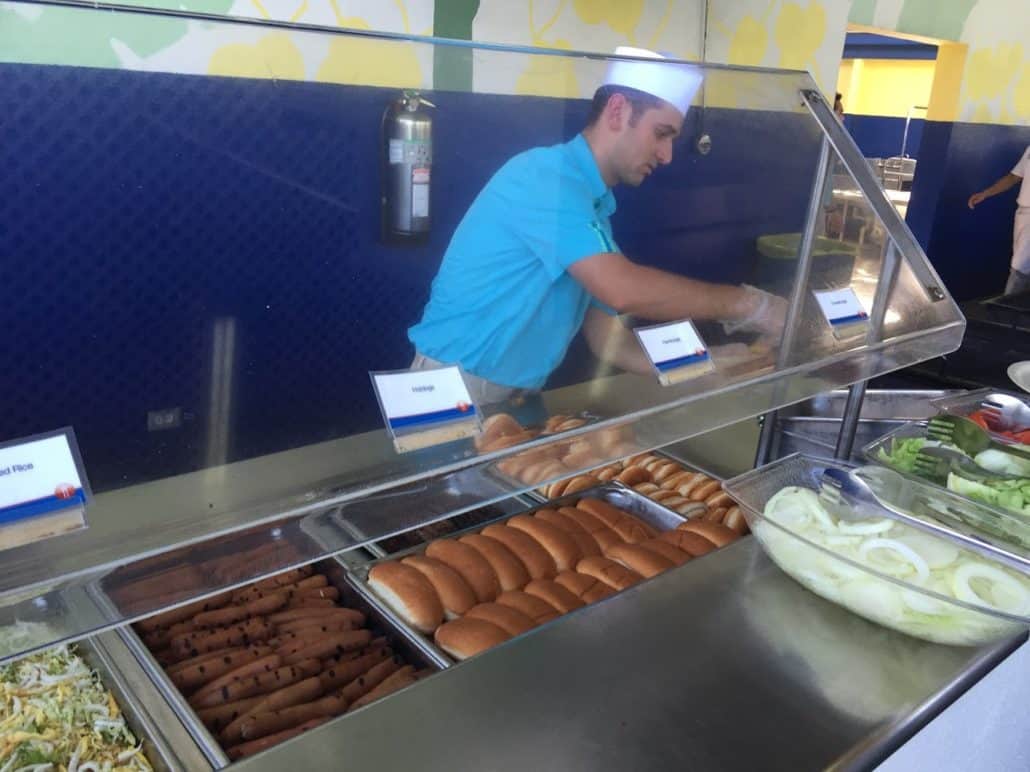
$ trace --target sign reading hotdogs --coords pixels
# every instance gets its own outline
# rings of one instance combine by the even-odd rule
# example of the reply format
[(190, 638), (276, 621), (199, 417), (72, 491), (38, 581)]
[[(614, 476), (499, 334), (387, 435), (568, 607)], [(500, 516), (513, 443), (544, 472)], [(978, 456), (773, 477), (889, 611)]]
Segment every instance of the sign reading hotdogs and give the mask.
[(715, 368), (706, 346), (692, 323), (688, 320), (635, 329), (638, 340), (651, 362), (662, 385), (670, 385), (711, 372)]
[(90, 494), (71, 428), (57, 431), (0, 444), (0, 549), (16, 546), (85, 526), (85, 508)]
[(392, 436), (397, 452), (407, 452), (476, 435), (481, 429), (479, 414), (464, 381), (460, 367), (448, 366), (435, 369), (370, 373), (373, 384), (386, 425)]

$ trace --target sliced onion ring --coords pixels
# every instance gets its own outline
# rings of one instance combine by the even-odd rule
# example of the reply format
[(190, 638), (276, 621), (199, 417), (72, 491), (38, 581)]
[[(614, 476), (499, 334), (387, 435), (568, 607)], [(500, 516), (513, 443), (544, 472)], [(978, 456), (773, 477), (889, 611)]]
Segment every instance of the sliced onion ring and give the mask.
[(919, 578), (920, 582), (924, 582), (929, 576), (929, 569), (925, 560), (915, 551), (903, 543), (893, 539), (869, 539), (859, 548), (858, 553), (862, 559), (868, 560), (868, 553), (876, 549), (884, 549), (895, 553), (914, 568)]
[[(985, 606), (1007, 612), (1025, 615), (1030, 597), (1030, 591), (1012, 576), (998, 568), (984, 563), (974, 562), (967, 562), (956, 570), (953, 577), (953, 590), (958, 599), (974, 605)], [(995, 601), (993, 591), (991, 600), (984, 598), (971, 587), (971, 580), (975, 578), (982, 579), (999, 585), (1019, 600), (1014, 607), (1000, 607)]]

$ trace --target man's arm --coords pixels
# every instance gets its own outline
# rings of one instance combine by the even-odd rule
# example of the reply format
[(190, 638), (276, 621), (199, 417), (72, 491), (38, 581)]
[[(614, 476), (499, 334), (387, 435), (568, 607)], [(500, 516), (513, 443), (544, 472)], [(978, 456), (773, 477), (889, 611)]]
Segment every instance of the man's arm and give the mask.
[(594, 307), (588, 309), (583, 326), (583, 331), (587, 342), (592, 352), (603, 361), (610, 362), (622, 369), (632, 372), (646, 374), (652, 371), (651, 365), (632, 332), (626, 329), (616, 317), (609, 315)]
[[(740, 320), (768, 314), (770, 328), (782, 322), (787, 303), (779, 298), (768, 300), (771, 296), (741, 287), (699, 281), (634, 263), (620, 253), (600, 253), (577, 261), (568, 268), (569, 273), (594, 297), (620, 313), (627, 313), (658, 321), (670, 321), (687, 318), (699, 320)], [(761, 327), (764, 320), (756, 320)]]
[(979, 192), (973, 194), (968, 201), (968, 207), (972, 209), (986, 199), (1007, 191), (1016, 185), (1022, 182), (1022, 178), (1019, 176), (1010, 172), (999, 179), (993, 184), (987, 188)]

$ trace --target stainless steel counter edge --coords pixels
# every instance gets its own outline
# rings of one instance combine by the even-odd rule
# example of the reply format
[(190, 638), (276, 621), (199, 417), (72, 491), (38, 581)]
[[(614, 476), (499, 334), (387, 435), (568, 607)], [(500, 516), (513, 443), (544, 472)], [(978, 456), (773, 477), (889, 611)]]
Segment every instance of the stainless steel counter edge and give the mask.
[(198, 772), (212, 768), (172, 708), (152, 680), (140, 666), (136, 658), (117, 631), (110, 631), (92, 637), (89, 642), (106, 671), (105, 677), (111, 679), (110, 686), (124, 709), (139, 721), (146, 739), (154, 745), (158, 753), (173, 771)]
[(866, 769), (885, 757), (1024, 641), (1026, 636), (978, 649), (937, 646), (879, 627), (813, 595), (774, 567), (753, 539), (743, 539), (707, 559), (691, 563), (478, 656), (418, 686), (238, 764), (244, 771), (323, 768), (547, 770), (788, 769)]

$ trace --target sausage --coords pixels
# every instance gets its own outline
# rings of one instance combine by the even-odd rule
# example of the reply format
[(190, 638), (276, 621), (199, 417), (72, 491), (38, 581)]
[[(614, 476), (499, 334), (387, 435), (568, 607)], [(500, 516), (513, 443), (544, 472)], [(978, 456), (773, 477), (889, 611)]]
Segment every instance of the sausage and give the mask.
[(291, 664), (311, 658), (322, 659), (341, 653), (362, 648), (371, 641), (372, 635), (368, 629), (360, 629), (327, 635), (305, 645), (303, 639), (295, 645), (284, 647), (282, 656), (284, 664)]
[(279, 648), (302, 639), (312, 639), (316, 640), (327, 634), (344, 632), (356, 629), (355, 620), (342, 620), (323, 624), (316, 623), (284, 631), (281, 625), (278, 634), (267, 643), (274, 648)]
[(393, 673), (373, 689), (360, 698), (356, 700), (348, 707), (347, 712), (355, 710), (413, 683), (417, 680), (415, 676), (415, 668), (410, 665), (406, 665)]
[(321, 717), (307, 721), (300, 725), (277, 733), (231, 747), (226, 752), (230, 759), (234, 761), (256, 753), (260, 752), (327, 722), (330, 717)]
[(361, 612), (353, 609), (337, 607), (331, 608), (304, 608), (290, 609), (272, 614), (268, 617), (269, 622), (276, 625), (294, 622), (302, 619), (317, 618), (325, 622), (331, 619), (339, 619), (348, 618), (360, 620), (360, 624), (365, 624), (365, 615)]
[(184, 660), (170, 666), (166, 669), (167, 675), (173, 675), (187, 668), (213, 658), (243, 650), (242, 647), (234, 647), (223, 649), (212, 652), (207, 652), (196, 657)]
[(311, 597), (298, 596), (291, 599), (288, 604), (288, 608), (335, 608), (339, 606), (334, 599)]
[(337, 692), (349, 702), (359, 699), (377, 686), (390, 675), (401, 667), (403, 663), (399, 657), (393, 657), (377, 664), (365, 673), (352, 681)]
[(276, 627), (263, 619), (251, 619), (233, 626), (205, 631), (185, 633), (183, 636), (172, 639), (171, 648), (185, 656), (192, 656), (226, 647), (244, 646), (265, 641), (274, 634)]
[(303, 618), (290, 622), (281, 623), (276, 627), (280, 635), (295, 634), (299, 636), (314, 634), (320, 629), (325, 628), (324, 632), (331, 632), (362, 628), (365, 624), (361, 618), (351, 617), (325, 618), (316, 616)]
[(373, 650), (347, 661), (336, 663), (324, 662), (322, 673), (318, 676), (323, 689), (327, 692), (344, 687), (355, 679), (365, 674), (375, 666), (385, 660), (393, 657), (394, 651), (389, 647), (381, 647)]
[(210, 730), (216, 733), (240, 718), (247, 715), (250, 709), (257, 706), (261, 701), (260, 696), (247, 699), (210, 708), (199, 709), (196, 714)]
[(371, 640), (363, 649), (345, 652), (328, 657), (323, 660), (323, 667), (332, 666), (362, 656), (378, 649), (387, 648), (389, 644), (385, 636), (381, 636)]
[(285, 585), (297, 583), (304, 579), (311, 577), (314, 572), (313, 566), (305, 566), (298, 568), (286, 571), (256, 582), (252, 586), (258, 590), (276, 589)]
[(208, 658), (199, 657), (182, 664), (188, 665), (168, 674), (171, 681), (182, 691), (188, 694), (222, 676), (250, 663), (273, 654), (270, 646), (255, 646), (248, 648), (225, 649), (215, 652)]
[(243, 604), (276, 592), (286, 592), (290, 598), (296, 595), (307, 595), (319, 592), (334, 591), (338, 595), (336, 588), (328, 587), (328, 581), (324, 575), (316, 574), (299, 582), (268, 589), (259, 589), (252, 585), (235, 591), (232, 597), (233, 604)]
[(193, 624), (198, 628), (209, 628), (228, 625), (253, 617), (263, 616), (277, 611), (287, 604), (287, 597), (285, 593), (278, 592), (269, 594), (249, 602), (244, 605), (230, 605), (216, 610), (206, 611), (196, 615), (193, 619)]
[(263, 672), (269, 672), (283, 665), (281, 658), (275, 654), (271, 654), (247, 663), (226, 673), (203, 686), (200, 690), (189, 699), (190, 705), (202, 704), (202, 702), (209, 693), (216, 692), (234, 681)]
[(314, 701), (273, 711), (269, 711), (251, 715), (244, 721), (240, 731), (242, 737), (246, 740), (253, 740), (293, 728), (317, 718), (330, 718), (341, 714), (346, 711), (348, 700), (339, 694), (325, 696)]
[(219, 608), (229, 603), (231, 599), (231, 593), (226, 592), (198, 601), (185, 604), (169, 611), (160, 613), (139, 621), (135, 626), (140, 633), (152, 632), (164, 627), (169, 627), (177, 623), (185, 621), (193, 617), (198, 613)]
[(321, 670), (321, 665), (317, 659), (309, 659), (297, 663), (251, 674), (234, 680), (204, 694), (191, 702), (196, 707), (210, 707), (268, 693), (318, 674)]
[(322, 696), (323, 690), (320, 680), (317, 676), (312, 676), (279, 689), (269, 694), (257, 698), (257, 702), (246, 712), (242, 714), (226, 725), (219, 735), (219, 739), (223, 746), (231, 746), (243, 741), (241, 731), (246, 718), (253, 714), (278, 710), (295, 705), (312, 701)]
[(317, 699), (325, 693), (320, 676), (315, 675), (262, 696), (259, 701), (250, 712), (255, 713), (277, 710)]
[(196, 626), (195, 617), (175, 624), (168, 627), (141, 634), (141, 638), (146, 646), (152, 650), (158, 650), (167, 646), (172, 638), (181, 634), (194, 630)]

